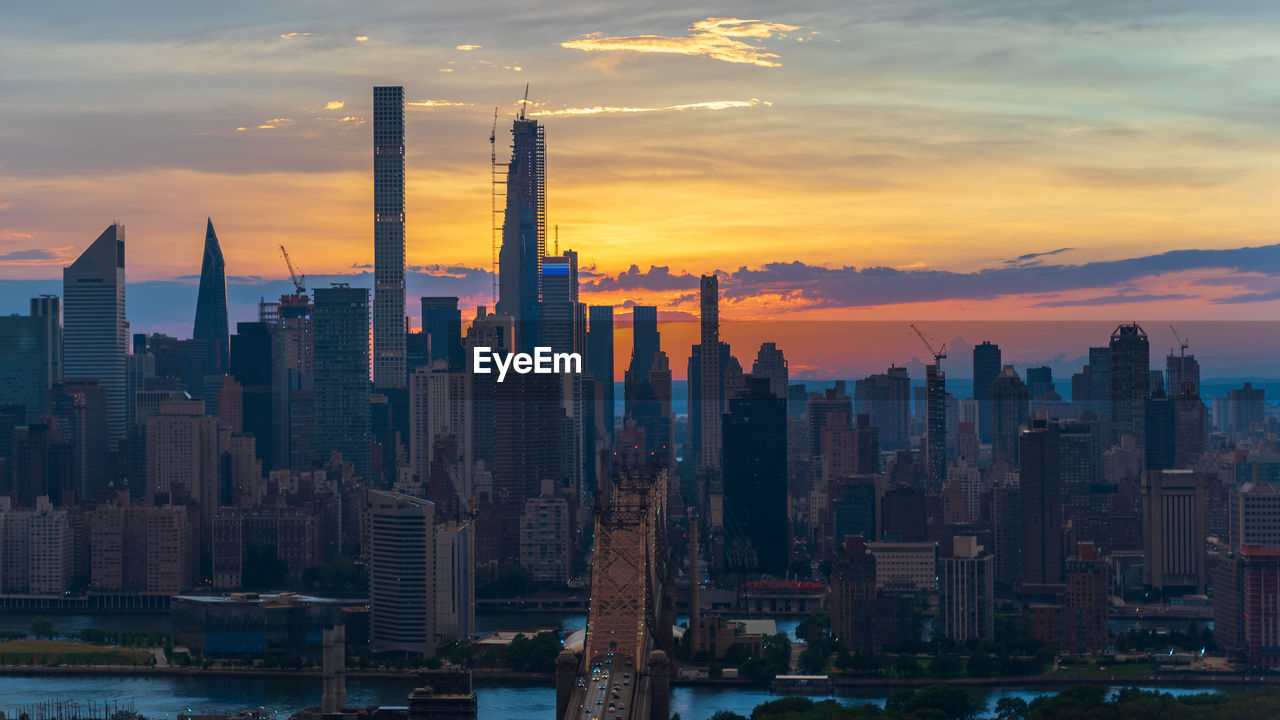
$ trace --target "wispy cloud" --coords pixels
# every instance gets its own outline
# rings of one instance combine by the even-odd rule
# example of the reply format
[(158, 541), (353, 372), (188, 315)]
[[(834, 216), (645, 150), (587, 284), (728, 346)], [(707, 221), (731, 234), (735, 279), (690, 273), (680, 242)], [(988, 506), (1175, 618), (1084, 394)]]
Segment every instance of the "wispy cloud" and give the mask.
[(470, 106), (471, 103), (455, 101), (428, 99), (407, 102), (406, 105), (412, 107), (432, 108), (461, 107)]
[(771, 102), (753, 98), (745, 101), (735, 100), (712, 101), (666, 106), (644, 107), (612, 106), (601, 106), (566, 108), (555, 110), (541, 110), (528, 114), (535, 117), (564, 116), (579, 116), (603, 114), (636, 113), (645, 113), (669, 111), (700, 110), (721, 110), (762, 106), (772, 106)]
[(1049, 251), (1028, 253), (1005, 261), (1005, 265), (1016, 266), (1035, 264), (1039, 264), (1041, 258), (1057, 255), (1073, 250), (1075, 248), (1065, 247)]
[(759, 42), (766, 39), (785, 37), (787, 33), (798, 30), (800, 26), (757, 20), (712, 17), (691, 25), (687, 36), (642, 35), (609, 37), (600, 32), (587, 34), (577, 39), (560, 43), (561, 47), (591, 52), (613, 51), (703, 56), (728, 63), (747, 64), (763, 67), (777, 67), (781, 65), (778, 54), (770, 52)]
[(282, 33), (280, 36), (281, 39), (290, 40), (301, 38), (314, 36), (314, 33), (308, 32), (290, 32), (288, 33)]
[[(8, 229), (0, 230), (0, 240), (31, 239), (35, 237), (34, 234), (25, 232), (16, 231)], [(0, 209), (4, 209), (1, 205)]]
[(456, 46), (456, 49), (460, 51), (473, 51), (481, 48), (484, 46), (477, 44), (462, 44)]

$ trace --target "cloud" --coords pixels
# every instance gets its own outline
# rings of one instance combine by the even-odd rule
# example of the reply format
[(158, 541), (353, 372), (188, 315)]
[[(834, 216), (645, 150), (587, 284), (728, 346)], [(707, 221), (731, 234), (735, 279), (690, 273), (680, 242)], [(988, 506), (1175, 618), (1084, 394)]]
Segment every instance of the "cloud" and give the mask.
[[(1255, 276), (1280, 280), (1280, 244), (1267, 246), (1212, 250), (1182, 250), (1153, 255), (1072, 265), (1019, 264), (962, 272), (881, 267), (822, 267), (797, 261), (767, 263), (756, 267), (743, 266), (732, 272), (720, 272), (722, 296), (730, 303), (760, 297), (786, 301), (793, 309), (830, 308), (854, 308), (962, 300), (987, 300), (1010, 296), (1039, 295), (1043, 300), (1030, 307), (1047, 308), (1194, 299), (1200, 296), (1165, 288), (1134, 289), (1135, 281), (1169, 274), (1202, 271), (1248, 272)], [(693, 291), (699, 278), (687, 273), (672, 273), (668, 266), (652, 266), (645, 272), (634, 266), (616, 276), (601, 276), (583, 283), (583, 292), (622, 291)], [(1264, 290), (1208, 301), (1216, 303), (1249, 303), (1280, 299), (1280, 293)], [(1103, 289), (1111, 293), (1077, 300), (1054, 297), (1058, 293)]]
[(628, 270), (614, 277), (605, 276), (582, 283), (582, 291), (615, 291), (650, 290), (663, 291), (692, 289), (698, 287), (699, 278), (686, 273), (672, 274), (668, 266), (650, 266), (647, 271), (641, 271), (638, 266), (632, 265)]
[[(1038, 264), (1040, 258), (1061, 254), (1072, 250), (1075, 248), (1065, 247), (1050, 251), (1028, 253), (1009, 260), (1004, 261), (1006, 265), (1015, 265)], [(1034, 263), (1028, 261), (1035, 261)]]
[(607, 37), (599, 32), (584, 35), (577, 39), (560, 43), (561, 47), (591, 52), (616, 51), (703, 56), (729, 63), (748, 64), (763, 67), (780, 67), (779, 55), (769, 52), (758, 42), (765, 39), (785, 37), (788, 32), (799, 30), (800, 26), (755, 20), (711, 17), (691, 25), (687, 36), (644, 35)]
[(668, 106), (650, 107), (635, 107), (601, 106), (566, 108), (555, 110), (545, 110), (529, 113), (531, 117), (576, 116), (603, 114), (636, 113), (645, 113), (671, 111), (696, 110), (720, 110), (773, 105), (769, 102), (753, 98), (749, 100), (733, 100), (711, 101)]
[(74, 257), (72, 252), (73, 248), (69, 247), (59, 248), (37, 248), (16, 250), (0, 253), (0, 266), (55, 266), (69, 263)]
[(464, 107), (472, 105), (472, 103), (445, 100), (423, 99), (425, 100), (407, 102), (406, 105), (412, 107), (434, 108), (453, 107)]
[(1134, 294), (1122, 293), (1079, 299), (1071, 299), (1046, 301), (1030, 305), (1036, 308), (1054, 308), (1096, 306), (1106, 306), (1120, 304), (1155, 302), (1192, 299), (1198, 296), (1180, 293), (1160, 294), (1140, 293)]
[[(34, 239), (35, 235), (31, 233), (22, 232), (5, 229), (0, 231), (0, 240)], [(4, 209), (1, 206), (0, 209)]]
[(456, 49), (460, 51), (471, 51), (480, 49), (484, 46), (477, 44), (462, 44), (456, 46)]
[(369, 37), (364, 35), (360, 35), (355, 37), (356, 42), (362, 43), (368, 41)]
[(314, 36), (314, 33), (308, 32), (290, 32), (288, 33), (282, 33), (280, 36), (281, 39), (290, 40), (306, 37)]
[(346, 106), (344, 101), (328, 101), (325, 106), (325, 110), (335, 110), (342, 109)]

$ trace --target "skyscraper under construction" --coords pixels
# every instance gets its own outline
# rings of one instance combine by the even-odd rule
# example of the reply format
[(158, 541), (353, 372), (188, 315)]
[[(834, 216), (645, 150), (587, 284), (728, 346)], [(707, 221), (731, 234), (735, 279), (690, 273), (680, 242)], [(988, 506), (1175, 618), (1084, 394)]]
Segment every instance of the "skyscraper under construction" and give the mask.
[(499, 256), (499, 296), (496, 312), (513, 317), (517, 335), (516, 346), (519, 351), (530, 351), (537, 343), (537, 319), (542, 261), (546, 254), (546, 184), (545, 161), (546, 154), (544, 129), (538, 120), (527, 119), (523, 105), (512, 129), (513, 140), (511, 157), (507, 173), (505, 213), (502, 230), (502, 244)]

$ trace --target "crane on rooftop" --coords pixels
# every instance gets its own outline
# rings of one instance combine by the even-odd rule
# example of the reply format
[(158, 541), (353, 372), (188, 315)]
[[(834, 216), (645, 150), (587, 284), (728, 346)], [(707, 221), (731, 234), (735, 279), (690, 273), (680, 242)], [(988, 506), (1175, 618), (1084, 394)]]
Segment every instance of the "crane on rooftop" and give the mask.
[(1169, 327), (1175, 338), (1178, 341), (1180, 349), (1180, 357), (1185, 357), (1186, 351), (1189, 347), (1189, 340), (1186, 338), (1180, 335), (1174, 326), (1170, 323)]
[(279, 247), (289, 272), (291, 280), (295, 288), (295, 295), (300, 295), (305, 293), (306, 289), (304, 285), (305, 279), (305, 275), (301, 275), (297, 274), (283, 243)]
[(947, 347), (945, 342), (941, 347), (936, 350), (919, 328), (912, 323), (910, 326), (920, 339), (934, 359), (934, 363), (939, 367), (941, 366), (941, 361), (947, 357), (946, 351)]

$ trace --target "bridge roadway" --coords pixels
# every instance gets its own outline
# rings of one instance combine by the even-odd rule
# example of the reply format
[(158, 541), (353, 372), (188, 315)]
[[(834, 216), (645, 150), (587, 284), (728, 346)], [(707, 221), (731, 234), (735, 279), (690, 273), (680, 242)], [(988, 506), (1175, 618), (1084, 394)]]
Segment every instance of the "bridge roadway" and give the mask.
[(633, 658), (621, 656), (596, 658), (587, 673), (579, 677), (564, 720), (648, 720), (650, 710), (649, 705), (648, 678), (638, 674)]

